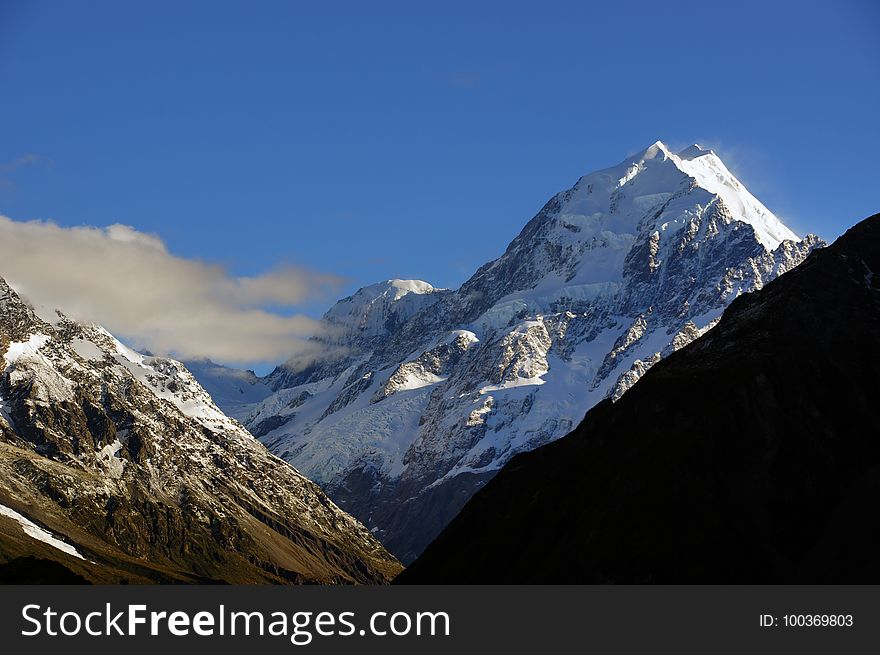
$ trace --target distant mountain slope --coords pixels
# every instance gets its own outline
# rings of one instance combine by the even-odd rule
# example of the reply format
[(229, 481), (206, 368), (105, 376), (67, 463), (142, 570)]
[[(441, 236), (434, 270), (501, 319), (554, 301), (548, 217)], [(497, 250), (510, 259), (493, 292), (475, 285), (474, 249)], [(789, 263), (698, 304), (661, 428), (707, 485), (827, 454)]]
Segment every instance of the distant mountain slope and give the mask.
[(616, 403), (600, 402), (570, 436), (530, 453), (517, 456), (472, 500), (399, 580), (408, 583), (577, 583), (880, 583), (880, 524), (875, 519), (880, 497), (880, 214), (855, 226), (830, 247), (813, 252), (803, 264), (760, 290), (735, 299), (713, 331), (654, 366), (643, 379)]
[(253, 371), (236, 369), (220, 365), (206, 359), (184, 361), (186, 368), (198, 381), (214, 402), (230, 417), (240, 420), (248, 414), (252, 405), (262, 401), (273, 392)]
[(362, 525), (334, 505), (316, 485), (270, 453), (237, 422), (222, 413), (183, 365), (171, 359), (147, 357), (129, 349), (100, 327), (76, 323), (62, 316), (41, 318), (0, 278), (0, 565), (0, 574), (11, 579), (47, 577), (55, 568), (94, 582), (273, 582), (384, 583), (401, 567)]
[(325, 316), (324, 357), (289, 362), (265, 381), (276, 392), (248, 411), (233, 410), (271, 450), (320, 484), (342, 507), (359, 518), (396, 554), (406, 561), (414, 559), (474, 493), (516, 453), (536, 448), (568, 433), (592, 406), (607, 397), (618, 398), (656, 362), (708, 330), (730, 301), (796, 266), (821, 241), (812, 235), (800, 240), (744, 188), (713, 152), (693, 146), (675, 154), (659, 141), (615, 166), (582, 177), (572, 188), (555, 195), (497, 259), (480, 268), (458, 291), (441, 290), (419, 281), (394, 280), (367, 287), (333, 307)]

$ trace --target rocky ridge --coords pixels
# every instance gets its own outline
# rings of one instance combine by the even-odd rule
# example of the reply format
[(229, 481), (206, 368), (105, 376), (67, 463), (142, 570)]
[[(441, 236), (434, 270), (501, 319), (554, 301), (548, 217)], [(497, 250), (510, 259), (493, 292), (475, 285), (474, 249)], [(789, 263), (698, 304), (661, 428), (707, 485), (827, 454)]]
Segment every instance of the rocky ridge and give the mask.
[(93, 582), (382, 583), (395, 576), (401, 566), (360, 523), (338, 508), (319, 487), (265, 449), (235, 420), (225, 416), (182, 363), (168, 358), (148, 357), (129, 349), (100, 326), (80, 324), (59, 313), (41, 318), (0, 278), (0, 562), (17, 562), (30, 556), (62, 564), (75, 575)]

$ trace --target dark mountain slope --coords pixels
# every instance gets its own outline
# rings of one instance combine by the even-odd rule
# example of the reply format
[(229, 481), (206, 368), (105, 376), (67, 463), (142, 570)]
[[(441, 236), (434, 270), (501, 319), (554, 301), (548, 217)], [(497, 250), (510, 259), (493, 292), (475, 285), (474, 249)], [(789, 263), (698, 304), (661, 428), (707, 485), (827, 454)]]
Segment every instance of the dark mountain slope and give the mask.
[(618, 403), (600, 402), (570, 436), (530, 453), (518, 455), (464, 507), (461, 513), (398, 580), (405, 583), (477, 582), (700, 583), (864, 583), (880, 581), (880, 522), (875, 518), (880, 496), (880, 215), (875, 215), (849, 230), (833, 246), (813, 252), (803, 264), (755, 293), (743, 295), (730, 305), (719, 324), (704, 336), (656, 365)]

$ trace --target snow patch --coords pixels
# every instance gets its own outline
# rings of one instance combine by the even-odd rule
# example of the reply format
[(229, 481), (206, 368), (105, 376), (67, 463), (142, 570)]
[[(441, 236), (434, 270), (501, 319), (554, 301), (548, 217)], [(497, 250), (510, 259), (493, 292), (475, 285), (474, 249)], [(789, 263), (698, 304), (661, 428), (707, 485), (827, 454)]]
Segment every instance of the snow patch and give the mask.
[(105, 330), (101, 329), (104, 334), (111, 339), (116, 349), (121, 356), (128, 361), (134, 364), (142, 365), (145, 360), (145, 356), (124, 345), (123, 343), (114, 337), (108, 332)]
[(21, 342), (11, 342), (8, 347), (3, 357), (6, 363), (6, 370), (10, 367), (19, 359), (23, 357), (36, 355), (39, 350), (50, 340), (50, 337), (44, 334), (39, 333), (31, 335), (27, 341)]
[(76, 354), (85, 360), (92, 360), (96, 361), (101, 360), (105, 357), (104, 351), (94, 343), (88, 340), (80, 338), (75, 338), (70, 342), (71, 347)]
[(447, 378), (438, 376), (427, 371), (422, 371), (417, 374), (413, 372), (408, 374), (401, 383), (396, 385), (396, 391), (406, 391), (418, 389), (440, 383), (445, 382)]
[(118, 457), (117, 454), (123, 445), (117, 438), (114, 442), (105, 446), (99, 451), (96, 454), (97, 459), (107, 467), (109, 475), (115, 479), (121, 478), (125, 467), (126, 461)]
[(462, 329), (457, 329), (449, 332), (443, 337), (439, 338), (435, 345), (448, 345), (456, 341), (459, 337), (463, 337), (466, 341), (468, 345), (479, 343), (479, 339), (474, 332)]
[(517, 378), (505, 381), (499, 384), (485, 386), (479, 389), (479, 393), (482, 395), (489, 393), (497, 392), (502, 390), (527, 386), (538, 386), (543, 385), (547, 382), (539, 376), (526, 378)]
[(29, 536), (37, 540), (45, 543), (72, 556), (85, 560), (85, 558), (71, 545), (57, 538), (51, 533), (37, 525), (18, 512), (4, 505), (0, 504), (0, 515), (5, 516), (18, 522), (24, 532)]

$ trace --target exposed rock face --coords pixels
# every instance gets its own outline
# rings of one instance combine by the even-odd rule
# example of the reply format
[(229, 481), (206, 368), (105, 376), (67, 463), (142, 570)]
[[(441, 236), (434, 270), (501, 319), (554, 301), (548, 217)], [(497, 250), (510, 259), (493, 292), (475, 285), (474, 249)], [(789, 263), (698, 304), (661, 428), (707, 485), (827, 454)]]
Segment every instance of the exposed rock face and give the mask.
[(17, 562), (3, 571), (52, 571), (39, 563), (47, 559), (60, 563), (73, 574), (94, 582), (168, 582), (172, 581), (382, 583), (400, 571), (400, 565), (361, 524), (334, 505), (316, 485), (270, 453), (237, 422), (225, 416), (182, 364), (171, 359), (146, 357), (130, 350), (100, 327), (79, 324), (59, 314), (48, 321), (39, 317), (0, 279), (0, 562)]
[(814, 252), (801, 266), (760, 290), (735, 299), (713, 330), (653, 366), (618, 402), (600, 402), (570, 436), (535, 451), (517, 456), (475, 496), (399, 580), (410, 583), (877, 583), (880, 579), (880, 524), (873, 518), (880, 499), (880, 406), (875, 399), (880, 369), (880, 214), (855, 226), (830, 247)]
[(659, 142), (614, 167), (582, 177), (574, 187), (553, 197), (498, 259), (483, 266), (457, 291), (437, 290), (423, 282), (397, 280), (368, 287), (339, 303), (324, 316), (332, 336), (323, 343), (330, 355), (281, 367), (266, 380), (276, 393), (239, 415), (275, 453), (321, 484), (340, 505), (364, 521), (391, 550), (407, 562), (419, 554), (477, 488), (518, 452), (530, 450), (565, 435), (603, 398), (618, 398), (662, 357), (706, 331), (736, 296), (756, 289), (800, 263), (821, 241), (812, 235), (800, 240), (766, 209), (730, 173), (714, 153), (693, 147), (675, 155)]

